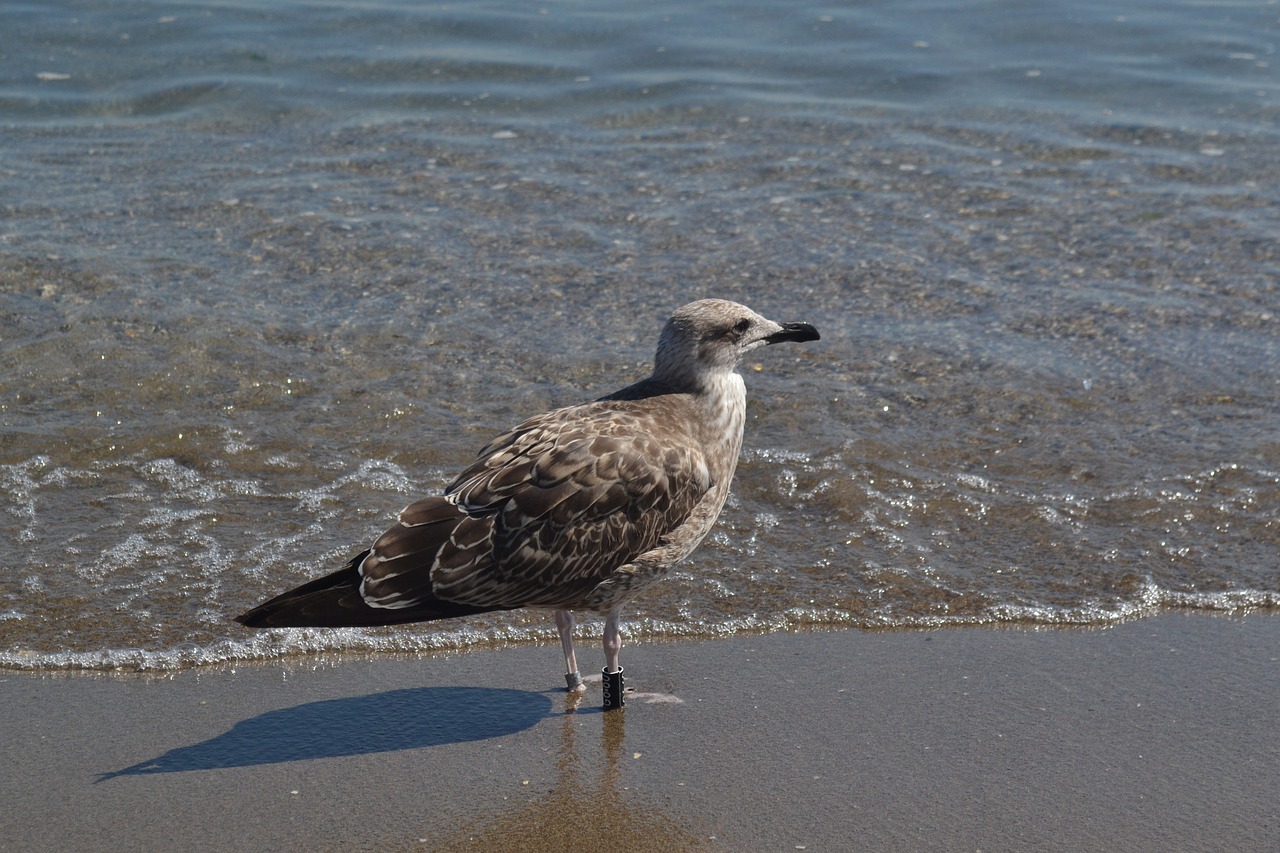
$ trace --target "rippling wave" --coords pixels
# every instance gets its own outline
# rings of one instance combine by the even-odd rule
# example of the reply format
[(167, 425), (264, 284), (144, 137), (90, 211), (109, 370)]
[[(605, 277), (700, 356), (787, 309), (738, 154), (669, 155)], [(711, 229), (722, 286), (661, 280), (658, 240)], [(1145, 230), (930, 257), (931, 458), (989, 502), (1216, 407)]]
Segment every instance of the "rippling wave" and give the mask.
[[(747, 452), (734, 498), (708, 544), (630, 610), (630, 638), (700, 636), (824, 627), (887, 628), (1006, 624), (1105, 625), (1171, 607), (1237, 612), (1280, 606), (1280, 593), (1265, 586), (1249, 587), (1242, 561), (1258, 560), (1257, 582), (1266, 585), (1276, 530), (1268, 510), (1280, 496), (1280, 474), (1235, 466), (1112, 489), (1031, 492), (973, 474), (944, 479), (932, 472), (850, 464), (849, 450), (814, 456), (792, 450)], [(408, 628), (243, 632), (228, 619), (264, 595), (338, 564), (387, 523), (380, 507), (397, 507), (425, 488), (394, 462), (368, 461), (345, 471), (325, 463), (325, 481), (280, 492), (273, 480), (297, 481), (298, 462), (285, 454), (266, 459), (240, 439), (231, 436), (222, 447), (229, 456), (201, 471), (165, 457), (68, 470), (45, 455), (0, 468), (0, 484), (26, 557), (1, 620), (5, 639), (0, 665), (22, 668), (163, 669), (321, 651), (410, 652), (551, 639), (546, 613), (500, 614)], [(53, 508), (80, 520), (74, 527), (52, 524)], [(447, 478), (436, 472), (427, 481), (438, 488)]]

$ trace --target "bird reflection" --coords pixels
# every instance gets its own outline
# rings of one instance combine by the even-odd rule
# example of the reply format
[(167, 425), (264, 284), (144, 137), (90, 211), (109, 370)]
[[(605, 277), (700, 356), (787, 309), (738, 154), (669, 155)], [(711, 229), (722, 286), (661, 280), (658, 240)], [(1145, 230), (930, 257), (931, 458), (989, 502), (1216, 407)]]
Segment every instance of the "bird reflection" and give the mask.
[[(720, 849), (708, 835), (696, 833), (622, 785), (626, 708), (603, 714), (593, 708), (579, 712), (580, 692), (566, 695), (554, 786), (545, 796), (515, 806), (508, 812), (480, 821), (429, 849), (446, 851), (467, 850), (532, 853), (581, 849), (614, 849), (632, 851), (658, 851)], [(600, 752), (580, 755), (577, 741), (581, 724), (588, 719), (601, 720)]]

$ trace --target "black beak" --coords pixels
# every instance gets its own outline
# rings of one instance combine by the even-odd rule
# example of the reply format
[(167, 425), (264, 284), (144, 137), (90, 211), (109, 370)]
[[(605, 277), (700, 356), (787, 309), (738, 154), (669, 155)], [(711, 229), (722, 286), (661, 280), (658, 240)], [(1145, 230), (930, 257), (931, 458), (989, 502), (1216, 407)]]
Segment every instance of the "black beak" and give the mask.
[(806, 323), (782, 323), (782, 330), (765, 338), (767, 344), (773, 344), (781, 342), (801, 342), (819, 340), (821, 336), (813, 325)]

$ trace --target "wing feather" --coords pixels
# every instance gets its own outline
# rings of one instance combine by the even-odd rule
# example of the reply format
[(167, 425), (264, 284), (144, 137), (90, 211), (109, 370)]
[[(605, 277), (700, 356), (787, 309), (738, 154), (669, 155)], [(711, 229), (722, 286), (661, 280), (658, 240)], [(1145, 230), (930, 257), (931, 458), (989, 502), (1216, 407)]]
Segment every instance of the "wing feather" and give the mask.
[(574, 606), (609, 575), (658, 545), (686, 520), (712, 485), (703, 452), (683, 419), (657, 421), (622, 402), (598, 403), (551, 412), (494, 439), (441, 496), (419, 500), (402, 511), (399, 522), (380, 537), (360, 565), (361, 593), (374, 608), (413, 608), (435, 600), (476, 607)]
[(434, 575), (437, 586), (449, 585), (451, 595), (470, 604), (510, 603), (518, 597), (524, 605), (567, 606), (617, 570), (652, 548), (685, 521), (711, 485), (700, 447), (683, 420), (659, 423), (621, 403), (595, 404), (549, 413), (496, 438), (447, 489), (446, 496), (473, 516), (492, 518), (489, 559), (446, 567), (444, 555)]

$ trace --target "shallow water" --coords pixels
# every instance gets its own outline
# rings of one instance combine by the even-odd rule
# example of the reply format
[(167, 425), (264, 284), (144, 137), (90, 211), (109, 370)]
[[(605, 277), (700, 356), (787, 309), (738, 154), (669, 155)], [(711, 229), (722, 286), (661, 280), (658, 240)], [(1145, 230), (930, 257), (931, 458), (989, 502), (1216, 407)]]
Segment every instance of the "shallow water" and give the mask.
[(308, 650), (409, 650), (548, 637), (545, 615), (517, 613), (384, 631), (245, 633), (228, 617), (362, 549), (409, 499), (444, 485), (494, 433), (549, 407), (597, 397), (645, 374), (662, 319), (685, 300), (713, 295), (742, 300), (774, 319), (813, 321), (823, 341), (771, 350), (745, 368), (751, 400), (745, 452), (730, 503), (709, 542), (629, 611), (631, 637), (787, 629), (809, 625), (1106, 624), (1169, 607), (1239, 611), (1280, 606), (1280, 298), (1279, 84), (1273, 63), (1280, 4), (1172, 3), (645, 4), (371, 4), (83, 3), (5, 4), (0, 28), (0, 531), (16, 558), (0, 583), (0, 664), (21, 667), (166, 668)]

